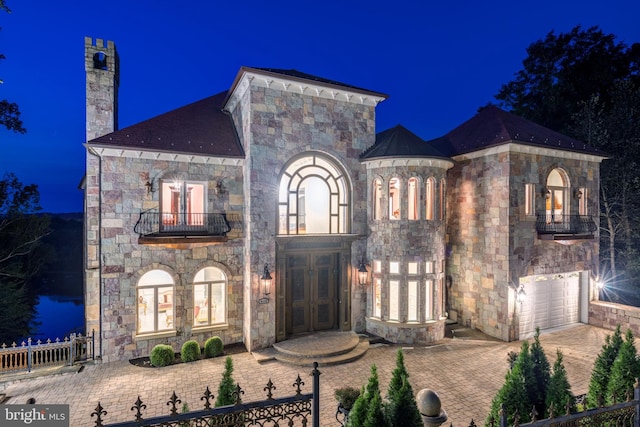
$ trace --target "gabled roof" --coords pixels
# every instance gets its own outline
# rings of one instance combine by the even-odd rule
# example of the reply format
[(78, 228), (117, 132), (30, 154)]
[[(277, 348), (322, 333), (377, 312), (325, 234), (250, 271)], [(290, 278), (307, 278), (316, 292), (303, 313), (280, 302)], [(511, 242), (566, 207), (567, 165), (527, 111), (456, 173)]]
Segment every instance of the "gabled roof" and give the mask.
[(608, 156), (598, 149), (549, 129), (494, 106), (488, 106), (471, 118), (442, 137), (429, 141), (448, 156), (454, 156), (513, 142), (528, 145), (589, 154), (605, 157)]
[(244, 151), (240, 143), (230, 115), (221, 109), (227, 95), (226, 91), (122, 129), (94, 139), (88, 142), (88, 146), (119, 147), (129, 149), (138, 149), (148, 151), (170, 152), (220, 157), (244, 158)]
[(422, 139), (401, 125), (398, 125), (377, 134), (375, 144), (360, 155), (361, 160), (370, 160), (378, 158), (401, 157), (438, 158), (449, 159), (445, 155), (432, 145), (427, 143)]

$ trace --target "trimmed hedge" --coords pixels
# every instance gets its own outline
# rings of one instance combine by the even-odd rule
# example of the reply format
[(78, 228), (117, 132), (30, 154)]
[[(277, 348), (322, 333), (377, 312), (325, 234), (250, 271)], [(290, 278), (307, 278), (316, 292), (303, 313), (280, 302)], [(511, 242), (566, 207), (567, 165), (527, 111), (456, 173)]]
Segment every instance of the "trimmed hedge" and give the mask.
[(150, 356), (150, 360), (152, 365), (158, 367), (167, 366), (173, 363), (175, 359), (175, 353), (173, 349), (170, 345), (162, 344), (157, 344), (152, 350)]
[(224, 346), (222, 341), (220, 337), (216, 336), (210, 338), (205, 342), (204, 349), (204, 353), (206, 358), (216, 357), (222, 355)]
[(195, 361), (200, 359), (200, 353), (201, 355), (200, 347), (198, 342), (194, 340), (188, 340), (182, 345), (181, 352), (181, 358), (182, 362), (190, 362)]

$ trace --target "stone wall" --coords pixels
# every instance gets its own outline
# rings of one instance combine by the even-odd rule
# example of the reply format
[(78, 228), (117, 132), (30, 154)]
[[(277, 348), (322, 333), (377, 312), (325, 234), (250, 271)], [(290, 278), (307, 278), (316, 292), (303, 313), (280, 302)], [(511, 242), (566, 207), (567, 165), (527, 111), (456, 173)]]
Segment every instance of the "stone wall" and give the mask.
[(595, 326), (607, 329), (614, 331), (619, 324), (623, 335), (629, 328), (636, 337), (640, 336), (640, 308), (621, 304), (598, 301), (591, 301), (589, 305), (589, 324)]

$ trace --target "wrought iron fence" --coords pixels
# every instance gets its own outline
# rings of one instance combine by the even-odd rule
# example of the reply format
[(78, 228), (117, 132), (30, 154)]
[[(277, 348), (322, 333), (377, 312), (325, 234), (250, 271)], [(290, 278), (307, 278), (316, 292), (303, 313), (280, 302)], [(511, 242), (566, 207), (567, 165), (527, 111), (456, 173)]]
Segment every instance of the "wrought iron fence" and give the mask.
[(160, 234), (167, 235), (195, 235), (224, 236), (233, 228), (236, 218), (228, 218), (228, 214), (222, 212), (200, 213), (195, 213), (185, 212), (181, 213), (165, 212), (161, 212), (156, 208), (141, 212), (138, 220), (134, 227), (134, 231), (140, 236), (144, 236)]
[(591, 235), (597, 230), (597, 226), (591, 215), (547, 214), (538, 214), (536, 220), (536, 229), (539, 234), (558, 234), (581, 235)]
[(235, 404), (216, 408), (211, 408), (214, 397), (208, 386), (200, 400), (204, 402), (204, 409), (189, 412), (179, 413), (179, 407), (182, 402), (174, 392), (167, 404), (169, 408), (169, 415), (147, 418), (143, 416), (147, 406), (139, 397), (131, 408), (134, 413), (134, 421), (110, 424), (103, 424), (108, 413), (99, 403), (90, 417), (96, 417), (95, 427), (198, 427), (223, 426), (227, 427), (252, 426), (278, 426), (282, 425), (293, 426), (299, 425), (304, 426), (320, 427), (319, 414), (319, 376), (318, 363), (314, 362), (314, 370), (310, 374), (313, 378), (312, 393), (302, 393), (302, 388), (304, 384), (299, 375), (292, 386), (295, 390), (295, 395), (281, 398), (273, 398), (273, 392), (276, 388), (270, 378), (263, 390), (266, 391), (266, 400), (243, 403), (241, 397), (244, 392), (238, 384), (234, 393)]
[(32, 369), (43, 367), (71, 365), (76, 362), (93, 359), (94, 355), (94, 333), (93, 330), (91, 336), (84, 336), (81, 334), (72, 334), (62, 340), (58, 339), (52, 342), (49, 338), (46, 342), (39, 340), (34, 343), (30, 337), (19, 345), (14, 342), (10, 347), (3, 343), (0, 347), (0, 373), (15, 371), (24, 371), (31, 372)]

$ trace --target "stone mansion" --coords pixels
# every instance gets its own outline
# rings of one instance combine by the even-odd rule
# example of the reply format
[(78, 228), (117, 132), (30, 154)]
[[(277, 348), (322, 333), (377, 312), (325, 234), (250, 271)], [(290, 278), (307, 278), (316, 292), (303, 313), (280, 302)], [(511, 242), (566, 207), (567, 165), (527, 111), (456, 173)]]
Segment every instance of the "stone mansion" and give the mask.
[(543, 330), (586, 321), (598, 262), (599, 170), (603, 152), (495, 107), (488, 107), (440, 138), (427, 142), (400, 125), (383, 131), (376, 129), (376, 107), (388, 95), (292, 70), (241, 67), (229, 89), (120, 130), (117, 126), (119, 59), (114, 42), (86, 37), (85, 42), (86, 95), (85, 256), (85, 306), (87, 331), (96, 331), (96, 352), (105, 362), (148, 355), (155, 344), (171, 343), (177, 351), (188, 338), (203, 342), (215, 334), (226, 344), (243, 342), (250, 352), (300, 334), (328, 330), (367, 332), (397, 343), (420, 345), (443, 339), (446, 320), (455, 321), (506, 341), (530, 337), (537, 326)]

